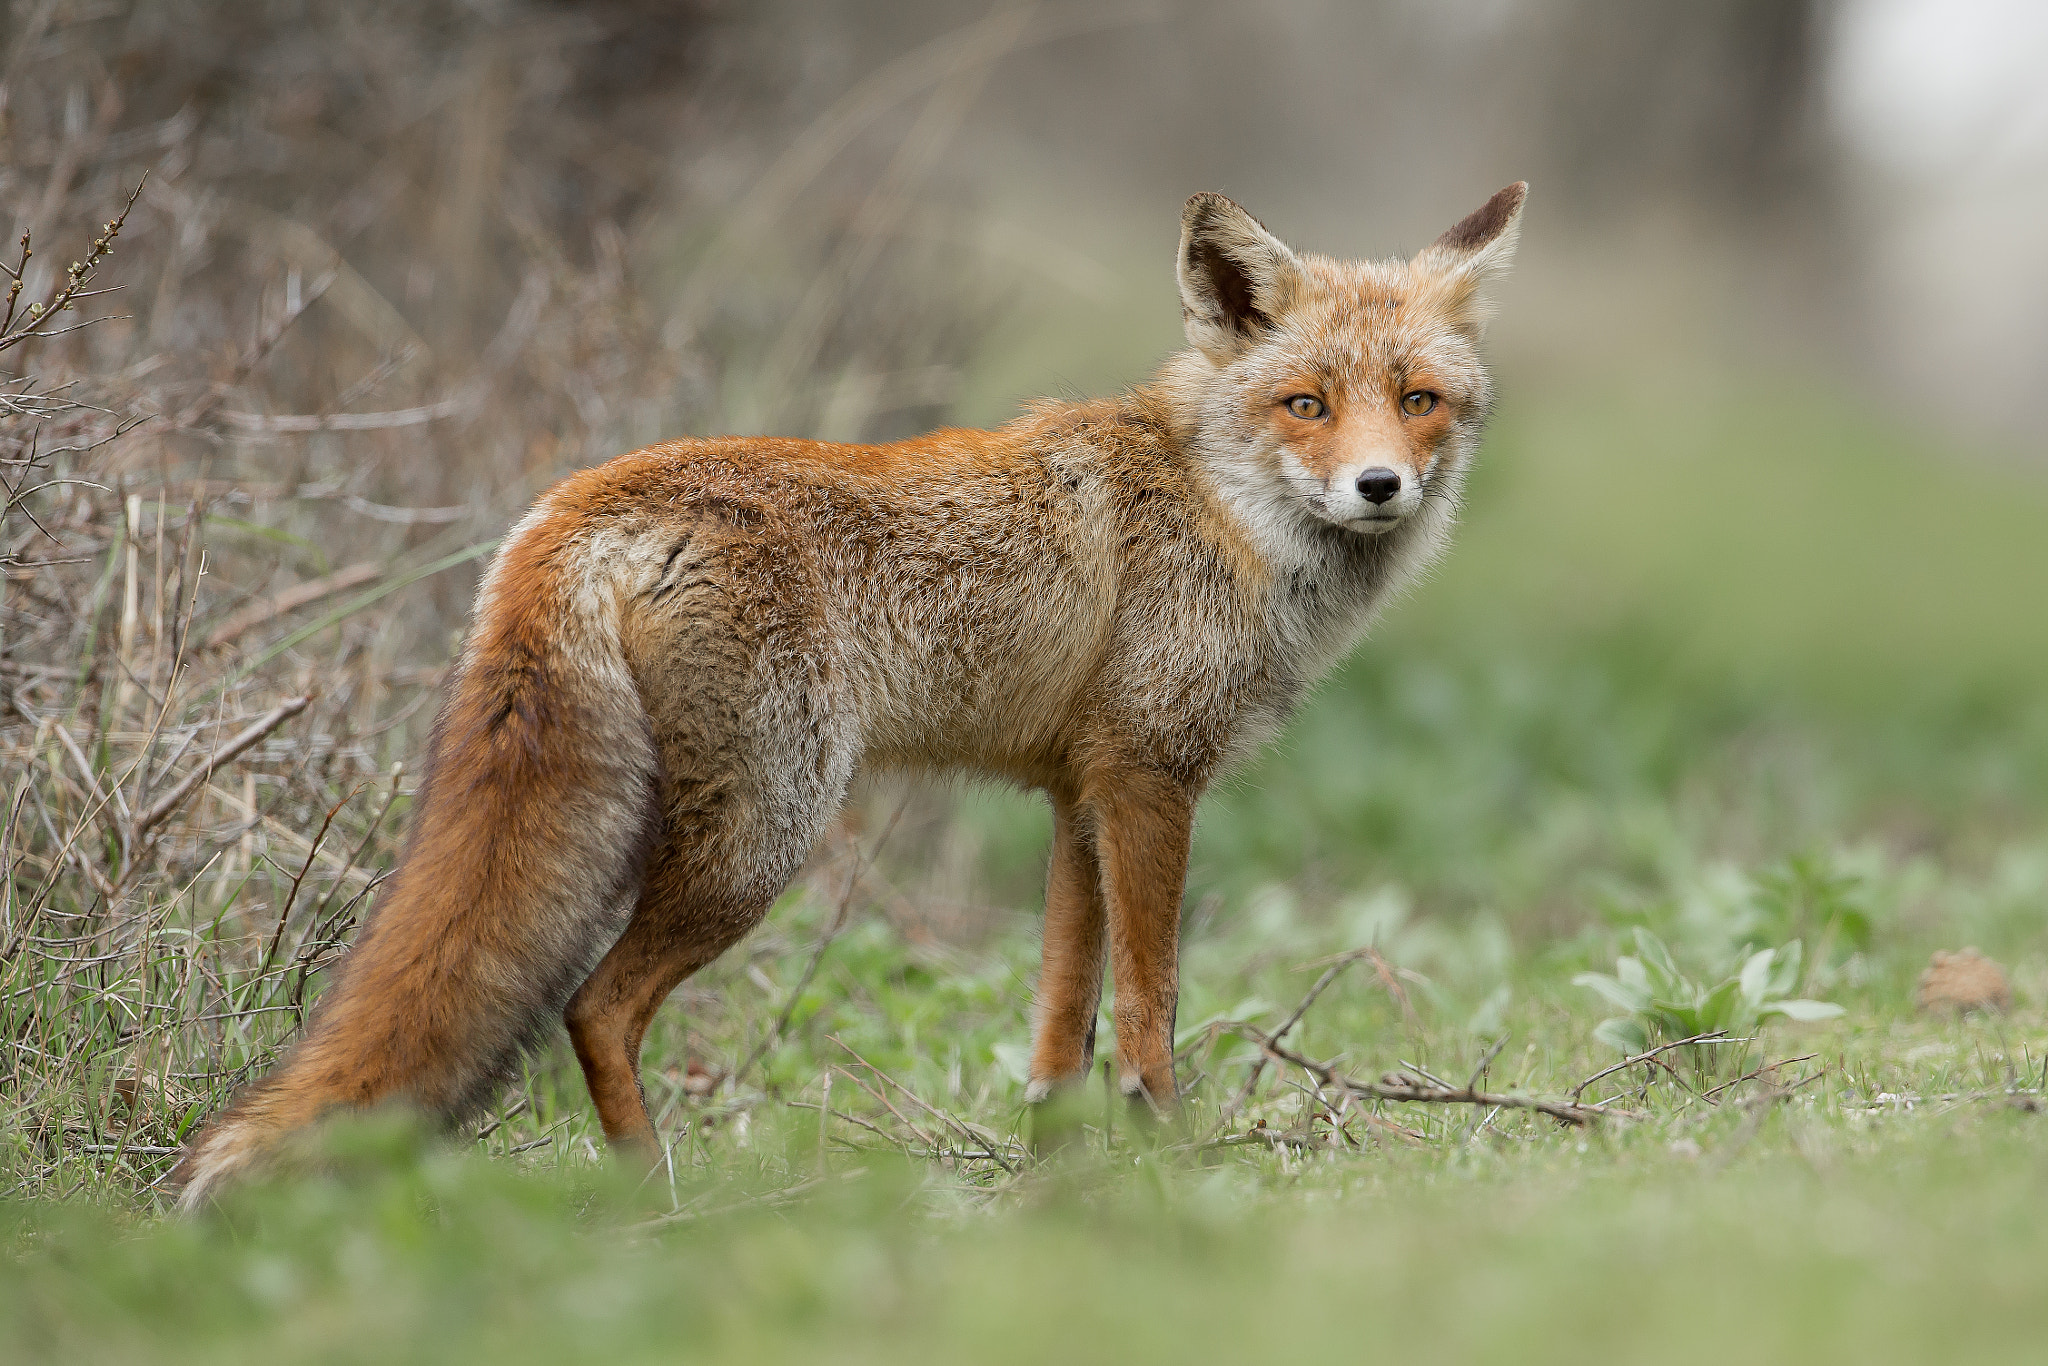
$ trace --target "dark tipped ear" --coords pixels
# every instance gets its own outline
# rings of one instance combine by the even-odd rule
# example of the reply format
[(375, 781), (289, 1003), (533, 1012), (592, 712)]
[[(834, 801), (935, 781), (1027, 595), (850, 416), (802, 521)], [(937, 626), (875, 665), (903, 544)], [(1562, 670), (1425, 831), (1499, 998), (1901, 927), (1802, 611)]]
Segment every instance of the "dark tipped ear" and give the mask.
[(1520, 215), (1528, 193), (1527, 182), (1518, 182), (1497, 192), (1480, 208), (1458, 222), (1417, 255), (1415, 266), (1443, 273), (1458, 272), (1490, 273), (1506, 266), (1518, 239)]
[(1480, 288), (1507, 267), (1519, 237), (1519, 221), (1528, 190), (1527, 182), (1518, 182), (1499, 191), (1482, 206), (1453, 226), (1416, 256), (1411, 264), (1416, 271), (1450, 280), (1453, 306), (1464, 327), (1475, 335), (1482, 329), (1487, 311)]
[(1177, 270), (1188, 341), (1219, 364), (1226, 364), (1268, 329), (1287, 305), (1298, 273), (1295, 255), (1242, 208), (1221, 194), (1205, 192), (1192, 196), (1185, 205)]

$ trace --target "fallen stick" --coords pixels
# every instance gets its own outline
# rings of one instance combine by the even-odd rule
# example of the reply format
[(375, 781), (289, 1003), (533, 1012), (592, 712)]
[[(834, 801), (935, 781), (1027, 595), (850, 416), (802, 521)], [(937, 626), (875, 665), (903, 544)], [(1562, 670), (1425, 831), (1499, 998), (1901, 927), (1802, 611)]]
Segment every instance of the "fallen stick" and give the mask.
[[(827, 1035), (828, 1040), (844, 1050), (878, 1079), (899, 1091), (913, 1103), (945, 1124), (970, 1141), (978, 1141), (988, 1145), (995, 1160), (1007, 1172), (1014, 1175), (1016, 1170), (1008, 1160), (992, 1150), (994, 1146), (988, 1135), (975, 1133), (972, 1128), (954, 1116), (931, 1105), (902, 1083), (877, 1067), (835, 1035)], [(841, 1074), (860, 1081), (841, 1068)], [(898, 1118), (909, 1124), (908, 1120), (898, 1113)], [(892, 1113), (896, 1113), (893, 1106), (889, 1106)]]
[(1390, 1073), (1377, 1082), (1364, 1082), (1285, 1048), (1276, 1039), (1249, 1025), (1239, 1024), (1233, 1028), (1254, 1039), (1270, 1057), (1307, 1070), (1320, 1084), (1365, 1098), (1406, 1103), (1453, 1104), (1530, 1110), (1575, 1126), (1585, 1126), (1603, 1118), (1634, 1118), (1634, 1112), (1520, 1094), (1483, 1092), (1470, 1085), (1463, 1088), (1424, 1082), (1403, 1073)]
[(1651, 1060), (1665, 1051), (1705, 1043), (1746, 1043), (1755, 1041), (1755, 1037), (1737, 1039), (1728, 1037), (1727, 1031), (1723, 1029), (1699, 1034), (1662, 1044), (1627, 1058), (1590, 1076), (1573, 1088), (1569, 1094), (1574, 1101), (1594, 1082), (1614, 1073)]
[(1721, 1093), (1745, 1082), (1756, 1079), (1765, 1073), (1799, 1062), (1810, 1060), (1819, 1055), (1810, 1053), (1805, 1055), (1766, 1062), (1743, 1074), (1700, 1093), (1700, 1098), (1712, 1104), (1718, 1104), (1714, 1097)]
[[(1293, 1029), (1327, 987), (1352, 964), (1367, 956), (1382, 962), (1372, 945), (1336, 956), (1304, 996), (1290, 1015), (1269, 1037), (1251, 1029), (1264, 1043), (1275, 1043)], [(1251, 1072), (1237, 1094), (1224, 1108), (1219, 1118), (1216, 1132), (1220, 1132), (1250, 1100), (1272, 1055), (1269, 1047), (1254, 1064)]]

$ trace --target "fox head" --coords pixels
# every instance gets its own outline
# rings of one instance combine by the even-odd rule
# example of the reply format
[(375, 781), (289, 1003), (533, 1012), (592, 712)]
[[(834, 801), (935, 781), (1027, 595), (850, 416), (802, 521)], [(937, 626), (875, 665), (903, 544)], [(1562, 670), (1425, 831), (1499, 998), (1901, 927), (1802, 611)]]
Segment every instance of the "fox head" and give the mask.
[(1481, 287), (1506, 266), (1515, 244), (1527, 184), (1508, 186), (1408, 261), (1344, 261), (1292, 251), (1238, 205), (1217, 193), (1197, 193), (1186, 204), (1177, 268), (1186, 335), (1192, 347), (1176, 377), (1199, 390), (1200, 430), (1217, 472), (1258, 522), (1308, 520), (1371, 536), (1387, 533), (1435, 503), (1449, 508), (1488, 410), (1492, 390), (1476, 349), (1487, 313)]

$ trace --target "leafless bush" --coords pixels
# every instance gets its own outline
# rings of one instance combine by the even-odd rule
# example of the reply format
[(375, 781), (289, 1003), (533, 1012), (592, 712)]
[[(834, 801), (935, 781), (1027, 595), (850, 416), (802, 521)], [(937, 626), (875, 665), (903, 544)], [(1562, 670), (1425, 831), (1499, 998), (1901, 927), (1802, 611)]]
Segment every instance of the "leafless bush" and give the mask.
[[(780, 117), (776, 72), (705, 12), (672, 5), (352, 5), (68, 4), (21, 4), (0, 72), (0, 194), (22, 242), (0, 339), (0, 751), (7, 775), (0, 796), (0, 1166), (13, 1190), (51, 1193), (152, 1179), (187, 1126), (289, 1035), (389, 866), (410, 783), (401, 764), (422, 731), (478, 565), (511, 515), (559, 473), (665, 434), (752, 426), (860, 437), (942, 416), (955, 379), (945, 363), (977, 326), (956, 252), (900, 231), (960, 103), (1018, 30), (1012, 17), (970, 28), (922, 74), (833, 107), (780, 155), (747, 139)], [(909, 132), (862, 173), (863, 134), (908, 100)], [(715, 168), (756, 152), (770, 168), (733, 209)]]

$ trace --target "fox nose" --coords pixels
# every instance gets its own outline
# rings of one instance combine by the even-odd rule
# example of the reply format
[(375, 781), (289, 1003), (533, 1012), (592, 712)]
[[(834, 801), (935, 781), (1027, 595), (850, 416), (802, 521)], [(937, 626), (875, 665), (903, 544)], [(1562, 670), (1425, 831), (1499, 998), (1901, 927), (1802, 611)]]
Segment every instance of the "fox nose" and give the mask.
[(1357, 478), (1356, 486), (1360, 495), (1374, 505), (1384, 504), (1396, 496), (1401, 489), (1401, 476), (1393, 470), (1385, 467), (1375, 467), (1364, 470)]

